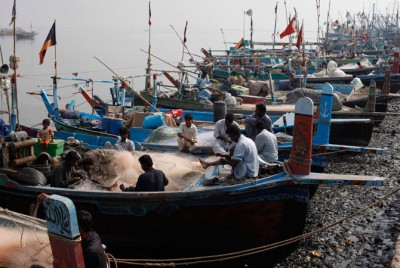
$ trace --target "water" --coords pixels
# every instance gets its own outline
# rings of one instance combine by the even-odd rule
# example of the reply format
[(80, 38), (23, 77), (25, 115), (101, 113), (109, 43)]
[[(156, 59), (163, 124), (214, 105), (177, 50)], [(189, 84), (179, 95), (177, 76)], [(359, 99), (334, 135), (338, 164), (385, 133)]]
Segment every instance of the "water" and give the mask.
[[(22, 76), (17, 79), (19, 110), (19, 123), (31, 126), (39, 123), (48, 116), (40, 96), (26, 94), (30, 92), (39, 92), (42, 88), (51, 95), (52, 83), (51, 77), (55, 74), (54, 64), (55, 60), (55, 49), (57, 54), (57, 72), (59, 77), (72, 78), (74, 73), (78, 73), (77, 77), (98, 80), (111, 80), (114, 74), (93, 57), (97, 57), (115, 71), (119, 76), (135, 78), (128, 78), (136, 90), (141, 90), (144, 86), (144, 77), (147, 60), (147, 54), (139, 49), (147, 50), (149, 34), (146, 30), (137, 30), (126, 28), (105, 29), (87, 28), (57, 28), (57, 46), (48, 48), (43, 64), (39, 66), (39, 53), (50, 27), (34, 29), (40, 33), (34, 39), (16, 40), (16, 52), (20, 59), (20, 67), (16, 72)], [(173, 65), (169, 65), (157, 59), (152, 58), (152, 68), (157, 71), (166, 70), (177, 70), (173, 66), (177, 66), (182, 58), (182, 44), (172, 29), (165, 28), (151, 33), (152, 54)], [(72, 100), (76, 101), (77, 110), (88, 111), (92, 110), (78, 92), (79, 86), (85, 86), (84, 82), (78, 82), (78, 86), (74, 86), (76, 81), (60, 80), (58, 85), (59, 107), (63, 107)], [(207, 48), (211, 47), (218, 48), (222, 47), (222, 35), (217, 29), (208, 33), (209, 39), (203, 39), (204, 32), (200, 31), (191, 34), (191, 41), (188, 45), (189, 51), (194, 54), (201, 54), (200, 50), (201, 46)], [(0, 40), (4, 63), (9, 63), (8, 59), (13, 50), (13, 36), (2, 36)], [(98, 95), (104, 100), (111, 100), (109, 90), (111, 84), (93, 83), (94, 93)], [(7, 110), (6, 101), (3, 93), (0, 104), (0, 110)], [(184, 54), (184, 63), (188, 65), (189, 56)], [(3, 119), (8, 123), (8, 115), (2, 115)], [(164, 84), (170, 84), (164, 78), (160, 77)], [(201, 60), (201, 58), (195, 56), (195, 60)], [(86, 89), (92, 89), (91, 83)], [(236, 36), (241, 36), (239, 31)], [(9, 74), (14, 73), (11, 69)]]

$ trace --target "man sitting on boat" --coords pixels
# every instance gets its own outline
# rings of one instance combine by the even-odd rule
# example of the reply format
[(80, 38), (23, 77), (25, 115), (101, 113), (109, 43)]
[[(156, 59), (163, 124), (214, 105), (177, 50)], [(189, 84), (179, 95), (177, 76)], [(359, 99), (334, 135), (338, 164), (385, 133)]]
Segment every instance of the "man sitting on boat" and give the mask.
[(73, 175), (77, 173), (76, 167), (77, 163), (81, 160), (81, 156), (75, 151), (71, 150), (66, 154), (65, 158), (59, 165), (54, 168), (52, 175), (52, 181), (51, 186), (56, 187), (66, 188), (80, 181), (82, 177), (77, 177)]
[(114, 146), (115, 149), (121, 151), (125, 151), (134, 152), (135, 150), (134, 142), (128, 139), (129, 131), (127, 127), (120, 127), (122, 128), (118, 131), (121, 137), (120, 141), (119, 139)]
[(227, 113), (225, 117), (225, 119), (220, 120), (215, 123), (214, 136), (216, 140), (215, 141), (212, 146), (212, 149), (215, 155), (221, 157), (228, 156), (230, 148), (234, 145), (233, 141), (229, 138), (229, 136), (226, 132), (227, 128), (232, 125), (238, 125), (234, 120), (234, 115), (231, 113)]
[(241, 86), (244, 86), (244, 78), (235, 71), (232, 71), (231, 76), (227, 78), (227, 81), (231, 82), (233, 84)]
[(276, 136), (272, 133), (268, 131), (267, 131), (265, 122), (261, 121), (258, 121), (255, 126), (258, 134), (255, 139), (255, 142), (257, 149), (259, 157), (264, 161), (268, 163), (272, 163), (278, 160), (278, 144)]
[(207, 162), (199, 158), (201, 164), (204, 169), (214, 165), (223, 165), (228, 164), (232, 166), (232, 172), (230, 176), (231, 179), (235, 179), (239, 181), (248, 178), (255, 178), (258, 176), (259, 168), (259, 164), (257, 150), (256, 146), (254, 141), (241, 134), (240, 128), (236, 125), (232, 125), (227, 128), (226, 132), (229, 136), (232, 141), (236, 143), (236, 146), (231, 150), (232, 152), (231, 156), (228, 156), (212, 162)]
[(152, 159), (149, 155), (145, 154), (140, 157), (139, 160), (141, 167), (145, 172), (139, 176), (136, 186), (125, 187), (122, 183), (119, 188), (123, 191), (134, 191), (138, 192), (138, 191), (142, 192), (155, 191), (165, 191), (165, 186), (168, 185), (169, 181), (163, 171), (159, 170), (153, 168), (153, 163)]
[(209, 79), (208, 75), (206, 71), (203, 71), (201, 75), (202, 76), (198, 78), (195, 85), (199, 90), (197, 97), (198, 102), (199, 101), (203, 99), (210, 100), (212, 95), (210, 91), (207, 89), (209, 84), (211, 84), (211, 81), (210, 83)]
[(258, 121), (262, 121), (265, 122), (266, 128), (269, 132), (274, 133), (273, 129), (272, 128), (272, 122), (270, 118), (266, 113), (266, 107), (264, 104), (260, 103), (256, 105), (256, 107), (255, 112), (249, 117), (247, 117), (244, 121), (245, 126), (245, 130), (247, 134), (247, 138), (248, 137), (254, 141), (257, 134), (258, 134), (256, 130), (255, 126)]
[(196, 127), (193, 123), (193, 116), (189, 113), (184, 115), (185, 123), (181, 123), (179, 126), (178, 131), (178, 141), (177, 139), (179, 150), (183, 152), (190, 152), (196, 149), (198, 132)]

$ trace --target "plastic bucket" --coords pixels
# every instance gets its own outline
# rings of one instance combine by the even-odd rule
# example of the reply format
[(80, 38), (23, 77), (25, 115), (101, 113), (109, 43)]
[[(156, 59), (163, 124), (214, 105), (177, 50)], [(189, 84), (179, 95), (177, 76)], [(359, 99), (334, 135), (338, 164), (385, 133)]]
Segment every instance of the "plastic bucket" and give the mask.
[(107, 117), (103, 117), (102, 120), (102, 129), (106, 130), (108, 133), (110, 130), (110, 124), (111, 118)]
[(110, 134), (114, 134), (118, 135), (120, 130), (123, 126), (123, 119), (119, 118), (112, 118), (111, 120), (110, 118), (109, 132)]

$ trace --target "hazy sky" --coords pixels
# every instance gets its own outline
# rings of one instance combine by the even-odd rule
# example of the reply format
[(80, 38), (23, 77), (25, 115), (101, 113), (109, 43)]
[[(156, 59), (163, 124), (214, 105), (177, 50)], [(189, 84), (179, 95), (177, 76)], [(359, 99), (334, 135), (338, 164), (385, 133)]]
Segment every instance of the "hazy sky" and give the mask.
[[(151, 0), (153, 31), (165, 29), (171, 24), (178, 29), (183, 29), (186, 20), (189, 21), (188, 33), (199, 31), (206, 33), (208, 29), (239, 30), (243, 29), (243, 14), (245, 10), (253, 9), (254, 31), (263, 31), (267, 35), (272, 35), (274, 26), (274, 7), (278, 1), (278, 23), (277, 30), (282, 32), (286, 24), (285, 0), (200, 0)], [(25, 0), (17, 0), (17, 25), (28, 27), (31, 23), (34, 28), (46, 27), (50, 29), (53, 19), (57, 19), (57, 27), (99, 27), (107, 29), (114, 28), (142, 31), (147, 28), (148, 8), (148, 1), (139, 0)], [(373, 3), (380, 13), (396, 13), (397, 1), (393, 0), (331, 0), (331, 20), (345, 18), (346, 11), (353, 13), (364, 10), (372, 14)], [(306, 32), (317, 32), (317, 12), (315, 0), (286, 0), (287, 14), (294, 14), (294, 8), (297, 9), (299, 21), (304, 19)], [(2, 4), (0, 11), (0, 27), (7, 27), (10, 20), (13, 0), (1, 0)], [(320, 0), (320, 22), (325, 22), (330, 0)], [(249, 30), (249, 17), (245, 17), (247, 21), (245, 29)]]

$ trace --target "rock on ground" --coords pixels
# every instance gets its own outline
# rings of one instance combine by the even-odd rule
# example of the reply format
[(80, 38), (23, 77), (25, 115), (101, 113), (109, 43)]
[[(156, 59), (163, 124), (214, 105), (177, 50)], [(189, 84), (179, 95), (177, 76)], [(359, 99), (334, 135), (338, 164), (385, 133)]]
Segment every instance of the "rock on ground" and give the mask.
[[(274, 266), (275, 268), (322, 267), (356, 267), (369, 268), (390, 267), (393, 259), (393, 267), (400, 267), (400, 255), (394, 259), (397, 239), (400, 233), (400, 226), (398, 222), (398, 216), (400, 212), (400, 205), (398, 201), (400, 197), (399, 184), (400, 164), (400, 116), (391, 116), (387, 115), (381, 125), (375, 129), (370, 143), (371, 147), (387, 147), (387, 154), (373, 156), (369, 155), (337, 155), (329, 158), (325, 173), (334, 173), (383, 176), (387, 178), (383, 187), (349, 186), (333, 186), (321, 185), (313, 198), (310, 202), (305, 231), (307, 233), (335, 222), (372, 204), (382, 198), (386, 198), (382, 203), (372, 206), (361, 213), (315, 235), (301, 241), (295, 251), (282, 262)], [(400, 100), (393, 100), (389, 105), (388, 112), (400, 112)]]

